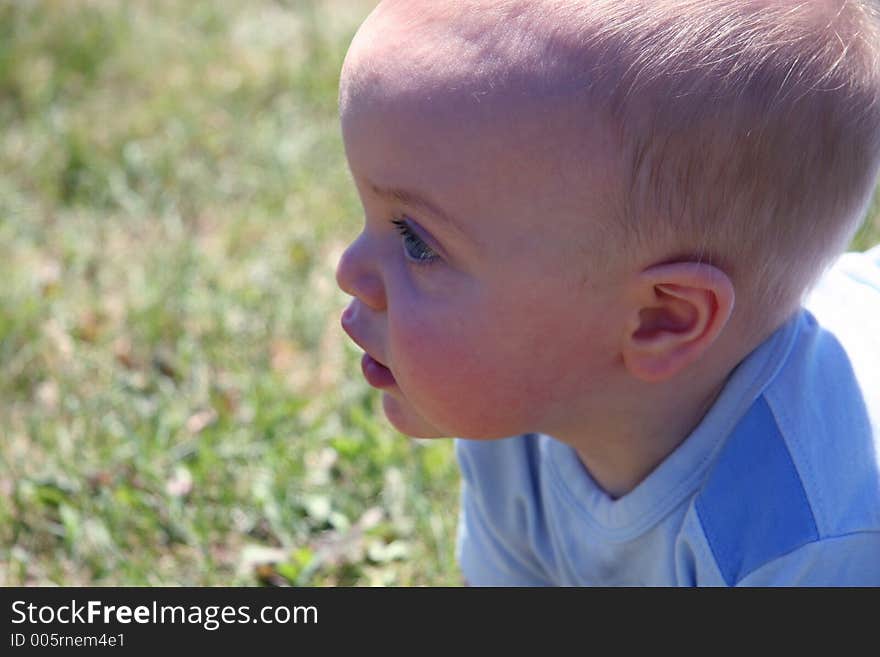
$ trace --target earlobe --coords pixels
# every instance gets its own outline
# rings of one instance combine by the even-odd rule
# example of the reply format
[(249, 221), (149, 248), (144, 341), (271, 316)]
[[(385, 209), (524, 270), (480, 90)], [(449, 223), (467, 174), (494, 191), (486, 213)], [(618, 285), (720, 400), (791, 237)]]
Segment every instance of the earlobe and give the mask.
[(707, 351), (720, 334), (730, 318), (734, 303), (734, 289), (729, 277), (718, 268), (702, 263), (687, 262), (658, 265), (641, 272), (634, 284), (632, 318), (625, 335), (622, 352), (624, 364), (634, 377), (649, 382), (658, 382), (670, 379), (685, 369)]

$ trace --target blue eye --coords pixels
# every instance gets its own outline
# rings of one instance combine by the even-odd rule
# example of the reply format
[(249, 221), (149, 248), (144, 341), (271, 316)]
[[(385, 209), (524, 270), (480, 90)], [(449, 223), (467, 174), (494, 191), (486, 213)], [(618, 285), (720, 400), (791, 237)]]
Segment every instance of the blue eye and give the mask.
[(413, 230), (404, 220), (396, 219), (391, 221), (401, 235), (405, 252), (408, 259), (418, 264), (429, 264), (439, 257)]

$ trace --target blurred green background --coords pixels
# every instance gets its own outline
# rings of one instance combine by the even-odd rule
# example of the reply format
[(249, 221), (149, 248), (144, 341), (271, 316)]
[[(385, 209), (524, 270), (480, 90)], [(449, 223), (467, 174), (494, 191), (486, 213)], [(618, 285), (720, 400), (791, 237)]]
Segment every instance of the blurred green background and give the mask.
[[(374, 394), (359, 376), (359, 353), (337, 326), (346, 298), (335, 286), (333, 272), (340, 253), (361, 227), (361, 211), (345, 166), (336, 117), (336, 87), (343, 54), (357, 26), (375, 4), (373, 0), (210, 1), (153, 0), (149, 2), (0, 0), (0, 585), (457, 585), (453, 553), (459, 481), (449, 441), (409, 441), (389, 429)], [(853, 244), (859, 249), (880, 241), (876, 199), (873, 215)]]
[(338, 327), (347, 298), (335, 288), (334, 267), (343, 247), (360, 231), (362, 213), (345, 166), (336, 115), (338, 74), (346, 46), (375, 1), (34, 1), (0, 1), (0, 585), (385, 585), (458, 584), (453, 557), (458, 483), (450, 441), (410, 441), (392, 431), (360, 373), (358, 352)]

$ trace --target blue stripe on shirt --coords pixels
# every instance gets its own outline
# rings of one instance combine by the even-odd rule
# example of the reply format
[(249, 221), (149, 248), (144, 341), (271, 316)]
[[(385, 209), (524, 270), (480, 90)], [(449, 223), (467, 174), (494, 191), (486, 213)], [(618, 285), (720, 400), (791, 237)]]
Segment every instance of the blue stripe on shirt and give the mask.
[(732, 585), (767, 562), (805, 544), (818, 539), (817, 526), (800, 478), (767, 402), (761, 396), (739, 423), (722, 450), (705, 486), (698, 496), (695, 505), (701, 523), (716, 562), (727, 584)]

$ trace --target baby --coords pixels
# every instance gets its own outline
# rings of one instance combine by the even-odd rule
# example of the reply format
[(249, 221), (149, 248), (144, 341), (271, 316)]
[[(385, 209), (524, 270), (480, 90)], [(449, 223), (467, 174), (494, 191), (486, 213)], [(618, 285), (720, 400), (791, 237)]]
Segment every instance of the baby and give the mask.
[(345, 60), (340, 89), (341, 124), (348, 160), (365, 212), (365, 227), (338, 263), (337, 282), (353, 299), (341, 318), (344, 330), (363, 350), (363, 376), (382, 393), (384, 413), (398, 430), (413, 437), (455, 436), (463, 483), (457, 554), (467, 582), (482, 585), (880, 585), (880, 251), (839, 257), (864, 216), (880, 169), (880, 10), (870, 0), (384, 0), (361, 27)]

